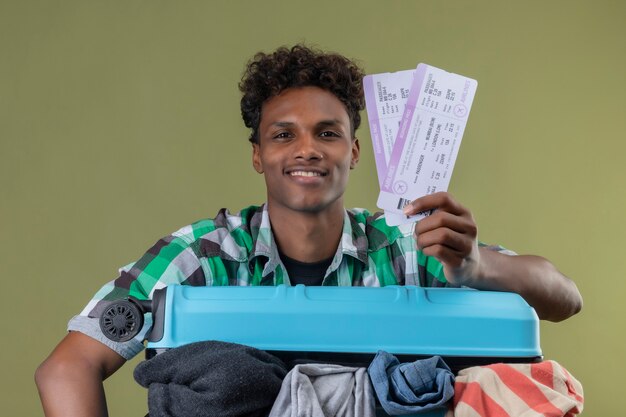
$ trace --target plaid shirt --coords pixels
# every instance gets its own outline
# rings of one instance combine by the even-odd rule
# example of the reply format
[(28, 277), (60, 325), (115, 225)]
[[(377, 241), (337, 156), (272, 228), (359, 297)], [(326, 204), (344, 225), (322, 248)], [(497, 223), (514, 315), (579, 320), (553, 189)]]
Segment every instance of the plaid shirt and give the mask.
[[(110, 301), (130, 296), (149, 300), (155, 290), (173, 284), (200, 286), (225, 286), (229, 285), (248, 286), (290, 284), (288, 274), (280, 258), (273, 236), (266, 206), (251, 206), (234, 215), (223, 208), (214, 219), (205, 219), (183, 228), (160, 240), (136, 262), (120, 269), (120, 276), (100, 289), (81, 313), (70, 320), (68, 330), (82, 332), (102, 342), (127, 359), (131, 358), (143, 349), (143, 339), (151, 324), (151, 317), (147, 314), (143, 329), (135, 339), (124, 343), (112, 342), (101, 333), (98, 322), (100, 314)], [(413, 225), (393, 227), (387, 225), (381, 213), (370, 215), (365, 209), (352, 209), (345, 212), (342, 236), (334, 257), (326, 272), (322, 285), (331, 286), (357, 286), (416, 285), (426, 287), (438, 287), (447, 285), (441, 263), (417, 250), (413, 236)]]

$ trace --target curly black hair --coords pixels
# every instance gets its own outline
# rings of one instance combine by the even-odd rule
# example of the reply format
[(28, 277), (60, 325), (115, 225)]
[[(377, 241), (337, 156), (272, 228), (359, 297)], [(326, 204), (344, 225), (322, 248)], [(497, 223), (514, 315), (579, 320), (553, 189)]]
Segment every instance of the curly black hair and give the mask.
[(298, 43), (291, 48), (281, 47), (269, 54), (261, 52), (257, 53), (248, 64), (238, 88), (243, 94), (241, 101), (241, 111), (245, 126), (252, 130), (249, 140), (253, 143), (259, 143), (258, 130), (261, 118), (261, 111), (263, 103), (270, 98), (276, 96), (286, 89), (296, 87), (313, 86), (321, 88), (332, 93), (345, 105), (351, 124), (352, 138), (361, 121), (360, 112), (365, 106), (362, 83), (364, 72), (356, 63), (339, 54), (322, 52)]

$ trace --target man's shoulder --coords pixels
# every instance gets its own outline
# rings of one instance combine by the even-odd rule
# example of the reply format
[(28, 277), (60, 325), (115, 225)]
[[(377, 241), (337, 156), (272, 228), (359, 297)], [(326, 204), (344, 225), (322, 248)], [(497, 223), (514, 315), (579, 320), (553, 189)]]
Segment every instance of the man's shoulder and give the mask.
[(370, 241), (369, 246), (371, 251), (394, 242), (399, 238), (404, 238), (411, 237), (413, 233), (413, 224), (406, 224), (398, 226), (391, 226), (387, 224), (384, 212), (376, 212), (372, 213), (363, 208), (351, 208), (346, 210), (352, 222), (358, 225), (361, 229), (368, 237)]
[(252, 205), (244, 208), (235, 213), (231, 213), (228, 209), (224, 208), (220, 209), (215, 217), (201, 219), (179, 229), (170, 235), (175, 239), (179, 239), (189, 244), (209, 235), (220, 234), (225, 234), (229, 235), (238, 231), (245, 231), (250, 229), (250, 224), (254, 222), (254, 218), (260, 216), (263, 209), (261, 206)]
[(353, 218), (357, 223), (362, 224), (372, 225), (372, 226), (382, 230), (398, 230), (411, 232), (413, 228), (413, 224), (407, 224), (396, 226), (389, 226), (386, 221), (385, 213), (380, 211), (372, 212), (364, 208), (350, 208), (346, 210), (351, 218)]

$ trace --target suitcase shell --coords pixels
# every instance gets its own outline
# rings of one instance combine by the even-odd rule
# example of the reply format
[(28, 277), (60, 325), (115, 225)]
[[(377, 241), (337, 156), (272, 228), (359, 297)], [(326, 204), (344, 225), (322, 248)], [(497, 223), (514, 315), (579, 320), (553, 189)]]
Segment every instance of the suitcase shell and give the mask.
[(475, 358), (514, 358), (531, 361), (541, 357), (539, 338), (539, 320), (534, 310), (517, 294), (509, 293), (447, 288), (425, 288), (410, 286), (390, 286), (381, 288), (359, 287), (308, 287), (301, 285), (290, 287), (282, 285), (274, 287), (197, 287), (173, 285), (153, 301), (153, 328), (148, 338), (148, 349), (167, 349), (198, 341), (215, 340), (244, 344), (268, 351), (333, 353), (338, 354), (375, 354), (379, 349), (398, 355), (412, 355)]
[[(152, 305), (152, 328), (148, 337), (147, 358), (164, 350), (199, 341), (217, 340), (247, 345), (271, 352), (292, 365), (299, 362), (316, 361), (368, 366), (378, 350), (384, 350), (395, 355), (403, 362), (439, 354), (455, 370), (470, 366), (499, 362), (536, 362), (542, 359), (539, 337), (539, 320), (534, 310), (516, 293), (481, 291), (463, 288), (425, 288), (410, 286), (390, 286), (381, 288), (359, 287), (307, 287), (303, 285), (267, 287), (199, 287), (171, 285), (154, 293)], [(447, 408), (442, 407), (426, 412), (409, 415), (416, 417), (444, 417)], [(377, 417), (388, 416), (381, 407), (377, 407)]]

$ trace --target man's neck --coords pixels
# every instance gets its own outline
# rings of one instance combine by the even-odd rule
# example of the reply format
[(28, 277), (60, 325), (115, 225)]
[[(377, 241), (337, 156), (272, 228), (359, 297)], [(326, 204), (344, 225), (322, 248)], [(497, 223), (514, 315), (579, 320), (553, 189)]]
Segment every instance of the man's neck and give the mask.
[(268, 204), (268, 209), (273, 235), (282, 253), (295, 260), (302, 262), (315, 262), (330, 258), (335, 254), (342, 235), (345, 209), (342, 202), (322, 212), (313, 213), (299, 212)]

